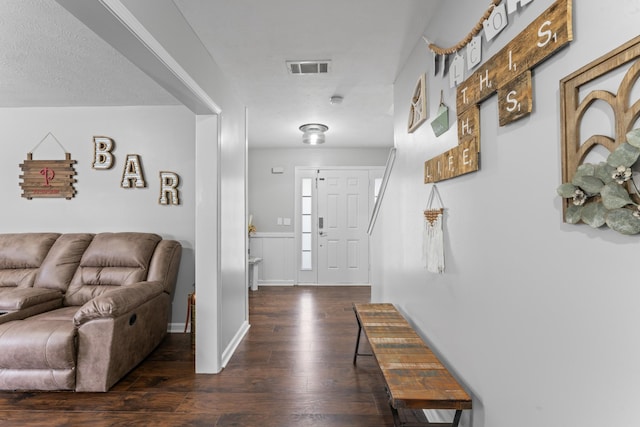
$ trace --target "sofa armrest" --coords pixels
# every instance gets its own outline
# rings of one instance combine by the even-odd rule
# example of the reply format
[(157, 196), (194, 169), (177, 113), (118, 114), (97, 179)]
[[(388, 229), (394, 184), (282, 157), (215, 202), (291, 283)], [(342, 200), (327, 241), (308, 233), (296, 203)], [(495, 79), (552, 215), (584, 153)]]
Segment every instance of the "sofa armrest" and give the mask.
[(21, 310), (47, 302), (52, 301), (59, 301), (60, 306), (62, 303), (62, 293), (58, 290), (42, 288), (0, 288), (0, 310), (9, 310), (7, 311)]
[(115, 318), (125, 314), (133, 310), (154, 297), (164, 292), (163, 283), (158, 281), (148, 282), (145, 281), (117, 288), (100, 295), (85, 303), (76, 313), (73, 320), (77, 327), (91, 320), (101, 318)]

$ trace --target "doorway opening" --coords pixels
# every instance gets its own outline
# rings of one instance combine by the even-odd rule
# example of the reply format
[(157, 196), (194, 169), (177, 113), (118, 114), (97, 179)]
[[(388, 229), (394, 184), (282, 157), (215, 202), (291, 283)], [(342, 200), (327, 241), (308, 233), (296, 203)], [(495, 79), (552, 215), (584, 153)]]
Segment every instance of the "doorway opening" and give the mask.
[(367, 233), (367, 227), (384, 171), (383, 167), (324, 167), (320, 168), (298, 167), (295, 170), (295, 245), (296, 283), (304, 285), (365, 285), (369, 284), (369, 237)]

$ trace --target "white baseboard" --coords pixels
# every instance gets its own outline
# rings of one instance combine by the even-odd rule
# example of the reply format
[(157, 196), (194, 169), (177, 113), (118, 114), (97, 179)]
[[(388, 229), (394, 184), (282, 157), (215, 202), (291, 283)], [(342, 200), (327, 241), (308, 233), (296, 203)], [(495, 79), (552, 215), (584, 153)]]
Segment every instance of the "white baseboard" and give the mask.
[(258, 282), (258, 287), (265, 286), (294, 286), (296, 282), (292, 281), (272, 281), (270, 282)]
[[(184, 327), (185, 327), (184, 323), (169, 323), (167, 332), (170, 333), (184, 333)], [(190, 332), (190, 324), (189, 326), (186, 332)]]
[[(224, 368), (248, 331), (250, 326), (247, 320), (241, 326), (234, 337), (225, 350), (222, 355), (221, 366)], [(184, 324), (180, 323), (170, 323), (168, 326), (168, 333), (184, 333)], [(190, 324), (186, 332), (190, 334)]]
[(238, 331), (222, 354), (221, 366), (224, 368), (225, 367), (244, 337), (247, 333), (250, 327), (248, 321), (243, 322), (243, 323)]

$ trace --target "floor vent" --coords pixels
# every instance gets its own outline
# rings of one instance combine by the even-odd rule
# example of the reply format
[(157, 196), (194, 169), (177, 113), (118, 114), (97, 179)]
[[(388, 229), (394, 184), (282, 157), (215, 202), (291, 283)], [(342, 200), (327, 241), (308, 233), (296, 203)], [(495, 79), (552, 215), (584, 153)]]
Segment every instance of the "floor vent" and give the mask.
[(290, 73), (296, 75), (323, 74), (328, 73), (330, 68), (330, 60), (323, 60), (321, 61), (286, 61), (287, 68)]

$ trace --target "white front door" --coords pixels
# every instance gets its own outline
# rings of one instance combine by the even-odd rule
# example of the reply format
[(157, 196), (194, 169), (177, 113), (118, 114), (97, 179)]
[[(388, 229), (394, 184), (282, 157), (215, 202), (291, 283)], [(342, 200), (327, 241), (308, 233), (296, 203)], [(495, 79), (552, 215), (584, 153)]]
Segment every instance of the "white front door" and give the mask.
[(336, 170), (319, 170), (317, 178), (317, 276), (317, 284), (365, 284), (369, 282), (369, 241), (367, 231), (369, 216), (369, 172), (365, 170)]

